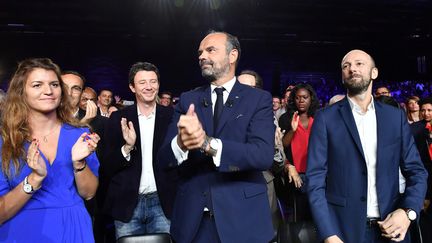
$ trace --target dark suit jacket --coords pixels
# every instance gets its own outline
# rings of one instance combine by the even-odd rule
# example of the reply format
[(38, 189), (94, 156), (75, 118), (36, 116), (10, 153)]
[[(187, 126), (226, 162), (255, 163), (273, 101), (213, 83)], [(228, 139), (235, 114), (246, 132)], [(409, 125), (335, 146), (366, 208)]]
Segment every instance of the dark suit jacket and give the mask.
[(426, 126), (426, 121), (422, 120), (417, 122), (410, 124), (411, 130), (413, 134), (416, 145), (419, 151), (420, 156), (424, 165), (424, 166), (428, 172), (429, 175), (428, 180), (428, 189), (426, 195), (426, 199), (431, 199), (432, 197), (432, 162), (429, 154), (428, 147), (428, 142), (426, 141), (432, 142), (430, 138), (429, 137), (429, 131), (425, 128)]
[[(316, 113), (310, 137), (308, 150), (307, 187), (310, 205), (321, 239), (337, 234), (344, 242), (349, 243), (361, 242), (364, 237), (367, 213), (367, 168), (360, 139), (348, 99), (345, 99)], [(376, 186), (380, 216), (383, 220), (389, 213), (399, 208), (410, 208), (416, 211), (418, 215), (423, 203), (426, 187), (427, 173), (423, 166), (412, 136), (405, 113), (400, 109), (378, 102), (374, 102), (377, 122), (377, 147)], [(403, 195), (399, 195), (399, 166), (406, 179), (406, 189)]]
[[(138, 201), (139, 188), (142, 166), (142, 159), (140, 139), (140, 131), (136, 105), (132, 105), (113, 113), (110, 118), (105, 129), (104, 162), (104, 171), (106, 175), (110, 180), (104, 207), (105, 211), (111, 215), (114, 219), (126, 222), (130, 221)], [(176, 177), (175, 171), (164, 173), (157, 169), (156, 159), (158, 151), (163, 141), (169, 123), (172, 117), (173, 109), (157, 105), (156, 107), (155, 126), (154, 131), (148, 131), (154, 133), (153, 146), (153, 163), (154, 173), (158, 194), (165, 214), (169, 219), (175, 195), (176, 186), (170, 183), (175, 183)], [(131, 152), (131, 157), (130, 162), (126, 160), (121, 152), (121, 148), (125, 143), (122, 135), (120, 122), (121, 118), (125, 118), (129, 121), (132, 121), (137, 134), (136, 149)]]
[[(216, 133), (213, 135), (213, 121), (210, 86), (207, 85), (182, 94), (179, 103), (176, 107), (173, 121), (169, 127), (168, 133), (163, 146), (159, 152), (159, 164), (166, 170), (179, 169), (181, 178), (171, 221), (171, 234), (177, 243), (191, 242), (198, 230), (205, 206), (214, 213), (217, 230), (222, 242), (241, 242), (258, 243), (267, 242), (272, 238), (273, 234), (269, 204), (266, 191), (266, 183), (261, 173), (272, 165), (274, 150), (274, 129), (271, 96), (268, 92), (241, 84), (237, 81), (231, 91), (222, 113)], [(220, 167), (216, 168), (211, 157), (205, 155), (198, 150), (189, 151), (188, 159), (179, 166), (171, 148), (171, 141), (177, 134), (177, 123), (181, 114), (185, 114), (190, 104), (195, 104), (195, 111), (207, 135), (221, 139), (223, 144)]]

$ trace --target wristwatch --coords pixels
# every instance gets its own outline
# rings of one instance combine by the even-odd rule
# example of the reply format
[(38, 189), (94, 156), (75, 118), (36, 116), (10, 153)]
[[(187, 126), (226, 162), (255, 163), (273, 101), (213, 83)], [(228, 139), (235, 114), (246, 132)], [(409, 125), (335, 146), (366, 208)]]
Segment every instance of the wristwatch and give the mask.
[(417, 213), (413, 210), (408, 208), (403, 210), (406, 212), (407, 216), (410, 221), (413, 221), (417, 219)]
[[(200, 149), (201, 152), (206, 154), (210, 156), (215, 156), (217, 153), (217, 147), (218, 143), (216, 139), (215, 138), (206, 136), (206, 137)], [(208, 151), (207, 152), (207, 147), (209, 147)]]
[(27, 175), (24, 179), (23, 185), (23, 189), (25, 193), (29, 194), (33, 194), (34, 192), (33, 186), (32, 185), (28, 183), (28, 177)]
[(215, 156), (217, 153), (218, 142), (217, 141), (215, 138), (210, 137), (209, 139), (210, 139), (209, 145), (210, 143), (209, 151), (207, 151), (207, 154), (211, 156)]

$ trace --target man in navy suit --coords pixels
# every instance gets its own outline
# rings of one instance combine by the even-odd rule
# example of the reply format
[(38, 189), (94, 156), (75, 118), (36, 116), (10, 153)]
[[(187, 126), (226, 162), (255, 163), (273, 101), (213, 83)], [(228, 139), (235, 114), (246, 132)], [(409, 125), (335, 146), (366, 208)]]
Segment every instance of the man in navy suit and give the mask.
[[(356, 243), (369, 242), (409, 242), (407, 231), (411, 222), (415, 220), (422, 206), (426, 190), (427, 173), (424, 168), (415, 145), (405, 114), (402, 110), (374, 101), (372, 94), (372, 81), (378, 77), (378, 71), (371, 56), (362, 50), (351, 50), (343, 59), (341, 64), (343, 84), (347, 89), (347, 98), (340, 101), (316, 114), (309, 143), (307, 167), (307, 187), (310, 205), (321, 238), (325, 243), (336, 242)], [(406, 188), (404, 194), (399, 194), (399, 167), (406, 180)]]
[(235, 71), (240, 55), (240, 45), (236, 37), (224, 32), (211, 32), (201, 41), (198, 52), (202, 74), (210, 83), (182, 94), (174, 114), (173, 121), (169, 127), (164, 145), (159, 152), (159, 163), (166, 171), (178, 169), (181, 178), (179, 184), (171, 221), (171, 233), (176, 243), (203, 242), (207, 243), (220, 242), (239, 242), (258, 243), (269, 242), (273, 235), (271, 217), (266, 190), (266, 182), (261, 173), (272, 165), (274, 151), (274, 139), (275, 127), (273, 123), (272, 104), (271, 96), (268, 92), (241, 84), (236, 80)]
[(176, 181), (176, 172), (168, 173), (163, 173), (157, 169), (156, 159), (158, 151), (163, 142), (168, 125), (172, 117), (173, 109), (156, 104), (156, 99), (160, 84), (160, 77), (158, 69), (155, 65), (147, 62), (138, 62), (131, 67), (129, 74), (129, 87), (136, 97), (136, 103), (112, 114), (105, 128), (104, 145), (104, 158), (103, 169), (104, 173), (110, 180), (104, 203), (105, 210), (114, 218), (117, 238), (130, 235), (156, 233), (165, 233), (169, 232), (170, 223), (168, 219), (170, 214), (175, 194), (175, 186), (170, 185)]

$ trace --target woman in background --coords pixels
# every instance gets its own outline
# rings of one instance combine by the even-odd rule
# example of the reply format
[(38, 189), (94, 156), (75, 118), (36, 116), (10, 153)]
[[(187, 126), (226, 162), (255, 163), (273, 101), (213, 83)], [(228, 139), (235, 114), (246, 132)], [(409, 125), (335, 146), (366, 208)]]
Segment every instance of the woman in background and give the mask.
[(3, 125), (1, 129), (0, 216), (0, 242), (94, 242), (90, 218), (84, 206), (83, 199), (89, 199), (94, 196), (98, 184), (97, 173), (99, 165), (98, 159), (93, 152), (96, 148), (100, 137), (96, 134), (89, 134), (88, 128), (79, 128), (71, 114), (71, 109), (65, 87), (60, 76), (60, 68), (49, 59), (45, 58), (22, 60), (10, 83), (2, 116)]
[(414, 122), (420, 121), (422, 119), (421, 116), (419, 104), (420, 99), (416, 96), (410, 96), (406, 101), (405, 103), (407, 108), (406, 112), (407, 114), (408, 121), (410, 124)]
[(287, 107), (287, 112), (282, 115), (279, 121), (279, 124), (282, 130), (285, 131), (283, 138), (283, 143), (288, 162), (286, 165), (286, 169), (289, 179), (289, 183), (293, 182), (294, 186), (297, 190), (292, 190), (295, 202), (294, 206), (295, 212), (295, 220), (299, 220), (310, 219), (310, 211), (307, 205), (308, 205), (306, 194), (302, 189), (304, 188), (304, 180), (306, 169), (308, 141), (313, 122), (313, 117), (319, 106), (319, 102), (315, 91), (309, 84), (301, 83), (296, 85), (292, 90), (289, 97)]

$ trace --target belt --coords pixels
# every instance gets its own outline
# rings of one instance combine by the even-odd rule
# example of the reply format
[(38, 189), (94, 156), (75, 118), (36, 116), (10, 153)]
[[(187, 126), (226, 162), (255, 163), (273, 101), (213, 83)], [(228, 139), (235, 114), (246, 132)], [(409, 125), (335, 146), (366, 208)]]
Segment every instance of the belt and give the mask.
[(380, 218), (367, 218), (366, 223), (367, 226), (370, 227), (377, 226), (378, 224), (378, 220), (379, 222)]

